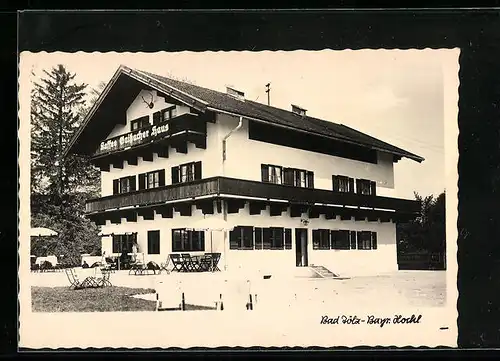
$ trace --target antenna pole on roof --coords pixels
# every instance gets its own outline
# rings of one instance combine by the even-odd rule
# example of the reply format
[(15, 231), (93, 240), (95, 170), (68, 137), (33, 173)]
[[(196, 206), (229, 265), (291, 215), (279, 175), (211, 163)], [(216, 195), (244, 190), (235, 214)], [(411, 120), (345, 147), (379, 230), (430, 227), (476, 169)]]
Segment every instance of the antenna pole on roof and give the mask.
[(268, 105), (270, 105), (270, 83), (269, 83), (267, 84), (266, 85), (267, 90), (266, 88), (266, 90), (268, 101)]

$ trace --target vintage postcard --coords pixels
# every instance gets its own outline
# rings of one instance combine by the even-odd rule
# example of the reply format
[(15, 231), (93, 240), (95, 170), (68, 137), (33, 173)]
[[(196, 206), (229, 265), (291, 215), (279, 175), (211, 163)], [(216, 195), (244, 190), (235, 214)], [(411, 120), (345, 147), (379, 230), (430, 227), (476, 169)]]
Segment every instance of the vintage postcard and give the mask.
[(176, 348), (234, 346), (292, 347), (381, 346), (457, 346), (457, 197), (459, 49), (336, 51), (99, 53), (21, 53), (19, 72), (19, 157), (20, 171), (19, 296), (20, 346), (31, 349), (80, 347)]

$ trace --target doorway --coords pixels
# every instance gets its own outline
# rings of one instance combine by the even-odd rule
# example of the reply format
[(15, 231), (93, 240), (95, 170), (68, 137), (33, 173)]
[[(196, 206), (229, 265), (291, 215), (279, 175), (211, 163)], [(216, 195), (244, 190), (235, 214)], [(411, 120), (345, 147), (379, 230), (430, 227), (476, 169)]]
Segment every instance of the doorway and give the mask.
[(295, 239), (296, 261), (296, 267), (304, 267), (308, 266), (307, 242), (307, 235), (308, 237), (307, 229), (303, 229), (295, 228)]

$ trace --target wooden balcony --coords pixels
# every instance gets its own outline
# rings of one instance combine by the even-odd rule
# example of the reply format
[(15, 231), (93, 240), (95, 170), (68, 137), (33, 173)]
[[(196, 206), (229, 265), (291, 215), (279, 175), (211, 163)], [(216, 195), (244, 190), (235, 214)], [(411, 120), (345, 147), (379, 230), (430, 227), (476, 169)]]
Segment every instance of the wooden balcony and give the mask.
[(186, 183), (181, 183), (148, 190), (143, 190), (93, 199), (86, 201), (86, 213), (96, 213), (116, 209), (121, 209), (131, 207), (144, 207), (180, 201), (195, 200), (200, 197), (230, 198), (246, 197), (261, 202), (285, 201), (292, 204), (307, 205), (319, 204), (374, 208), (390, 210), (405, 214), (416, 214), (420, 208), (419, 202), (411, 200), (337, 192), (318, 189), (303, 188), (223, 177), (213, 177)]
[(187, 136), (192, 135), (198, 139), (200, 137), (206, 140), (207, 128), (207, 120), (199, 115), (191, 113), (185, 113), (166, 121), (162, 122), (111, 138), (107, 139), (102, 143), (94, 154), (94, 159), (101, 159), (108, 156), (126, 152), (129, 153), (151, 144), (165, 143), (165, 140), (169, 140), (173, 143), (179, 143), (179, 139), (175, 139), (182, 137), (184, 142)]

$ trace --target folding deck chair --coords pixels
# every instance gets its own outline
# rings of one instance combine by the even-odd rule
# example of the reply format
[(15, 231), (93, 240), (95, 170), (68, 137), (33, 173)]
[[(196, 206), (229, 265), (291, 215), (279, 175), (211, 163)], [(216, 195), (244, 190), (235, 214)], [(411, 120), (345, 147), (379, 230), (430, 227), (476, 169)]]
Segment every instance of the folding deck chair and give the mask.
[(69, 289), (75, 289), (73, 290), (81, 289), (89, 287), (91, 287), (88, 278), (82, 281), (81, 280), (80, 281), (72, 268), (66, 268), (65, 271), (67, 277), (70, 283)]

